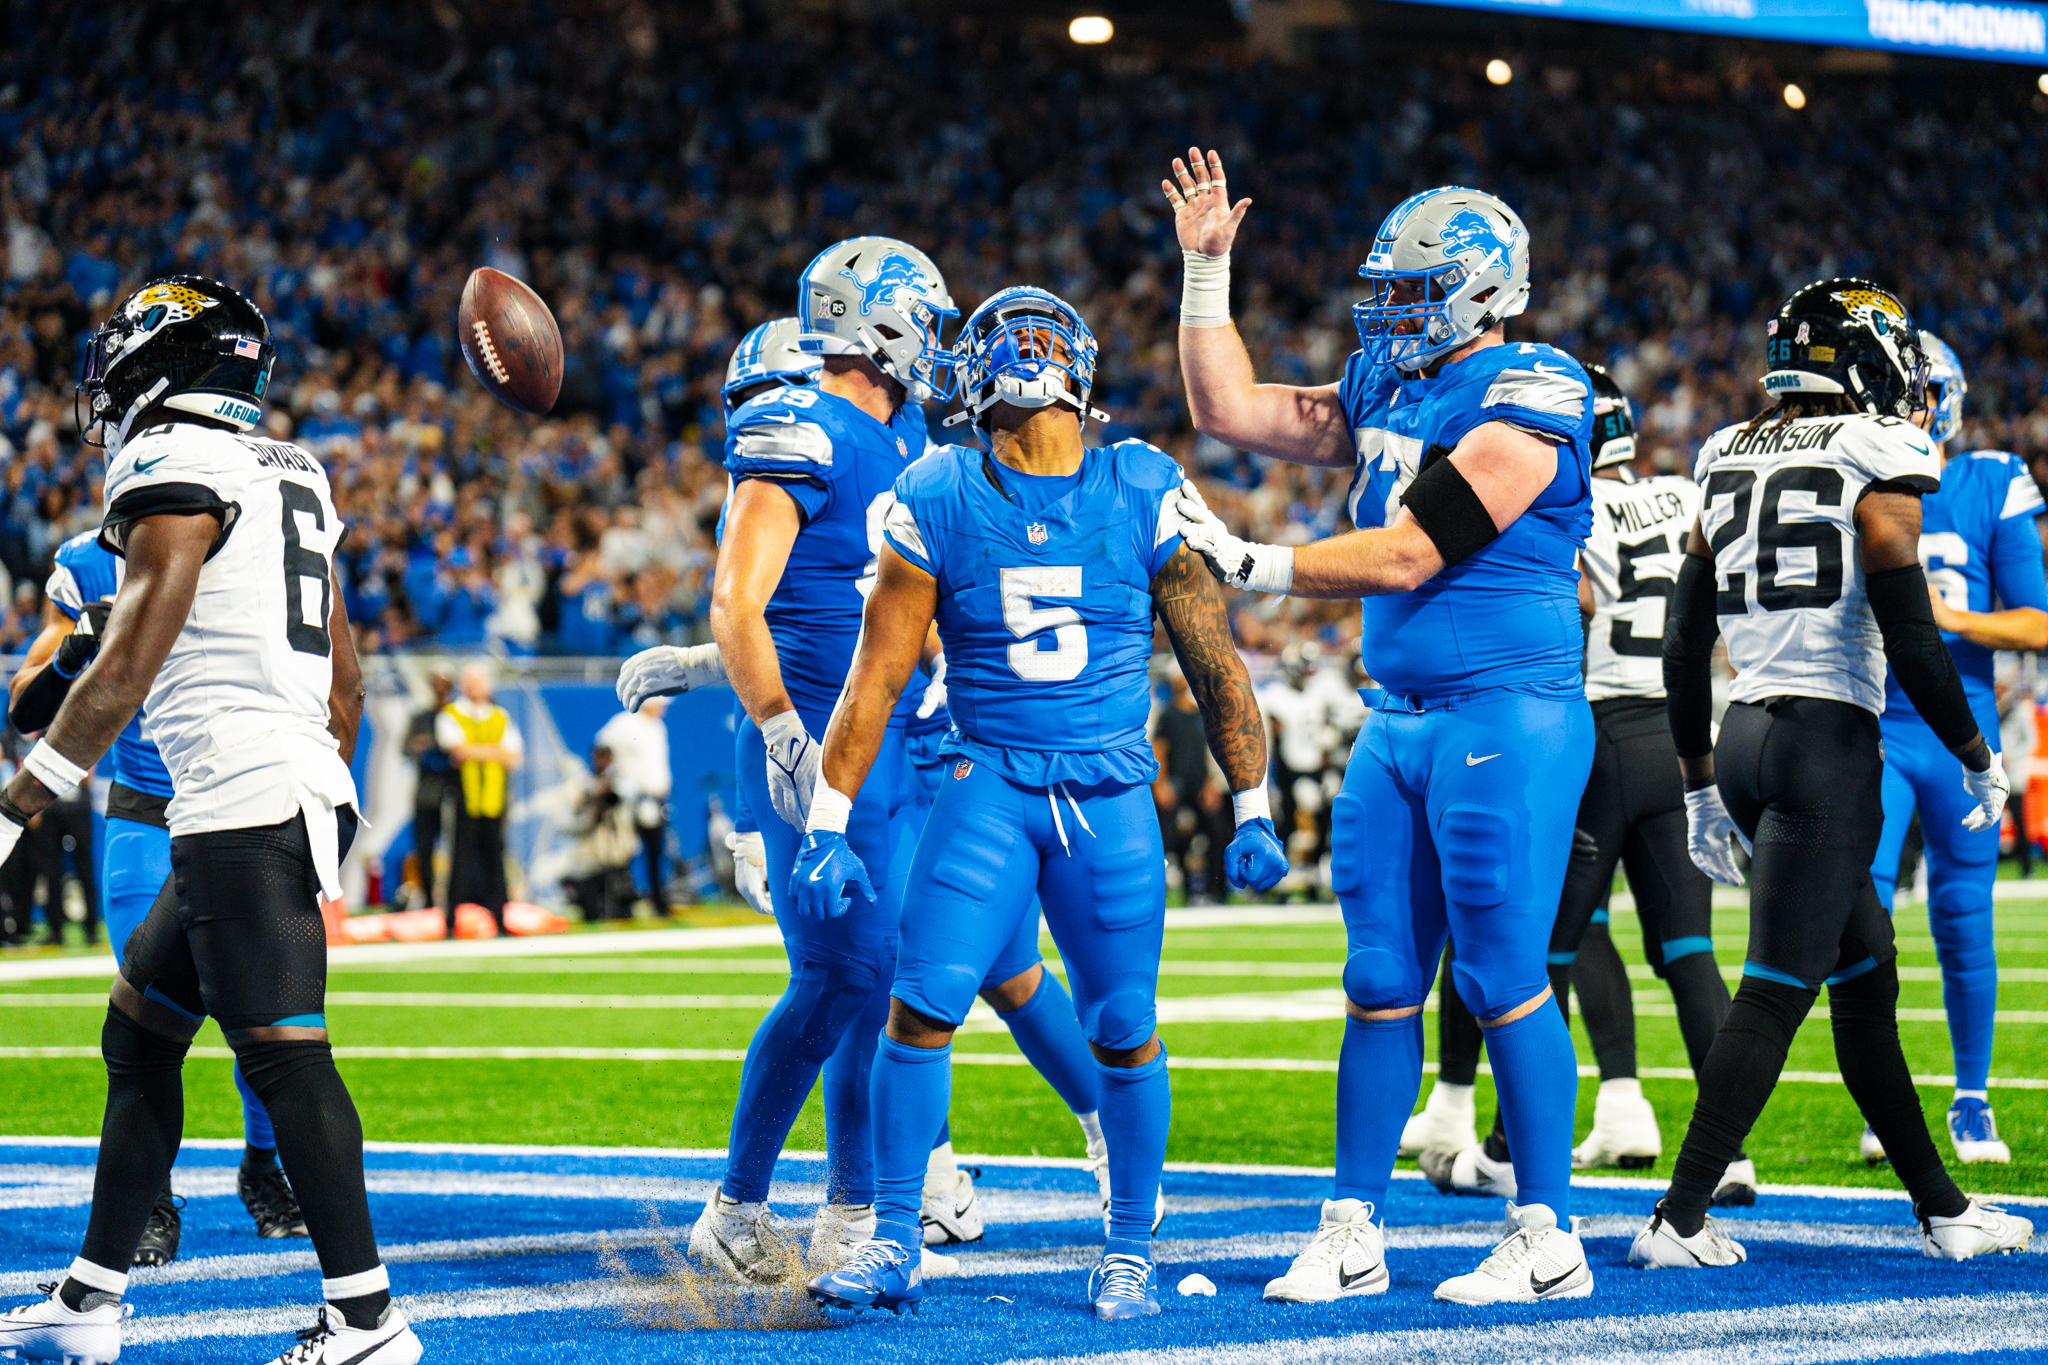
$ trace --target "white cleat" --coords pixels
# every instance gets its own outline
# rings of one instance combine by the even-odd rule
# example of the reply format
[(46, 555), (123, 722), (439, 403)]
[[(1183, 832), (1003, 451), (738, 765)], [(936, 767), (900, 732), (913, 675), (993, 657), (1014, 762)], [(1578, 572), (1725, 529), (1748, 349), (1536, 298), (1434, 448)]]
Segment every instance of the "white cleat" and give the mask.
[(1874, 1166), (1885, 1163), (1888, 1158), (1881, 1141), (1870, 1127), (1866, 1125), (1859, 1140), (1859, 1153), (1862, 1159), (1867, 1165)]
[(1439, 1191), (1450, 1194), (1514, 1199), (1519, 1191), (1511, 1162), (1493, 1160), (1486, 1155), (1483, 1145), (1475, 1144), (1456, 1152), (1437, 1150), (1425, 1151), (1418, 1162), (1420, 1169)]
[(1652, 1166), (1661, 1154), (1661, 1137), (1654, 1111), (1635, 1082), (1603, 1082), (1597, 1092), (1593, 1126), (1587, 1137), (1572, 1153), (1572, 1166), (1579, 1169), (1613, 1166), (1634, 1171)]
[(778, 1284), (801, 1271), (800, 1259), (778, 1220), (766, 1203), (741, 1203), (728, 1198), (717, 1190), (692, 1229), (687, 1250), (708, 1267), (742, 1283)]
[(1724, 1233), (1713, 1218), (1707, 1216), (1700, 1232), (1690, 1237), (1682, 1236), (1667, 1222), (1661, 1202), (1649, 1221), (1633, 1241), (1628, 1254), (1629, 1264), (1642, 1268), (1669, 1268), (1684, 1269), (1730, 1266), (1746, 1262), (1746, 1249)]
[(956, 1168), (948, 1172), (928, 1173), (922, 1196), (921, 1221), (925, 1246), (932, 1246), (979, 1241), (985, 1233), (985, 1223), (979, 1208), (971, 1170)]
[(69, 1309), (56, 1294), (57, 1284), (43, 1285), (49, 1297), (0, 1314), (0, 1356), (35, 1361), (60, 1361), (72, 1365), (111, 1365), (121, 1354), (121, 1324), (133, 1311), (111, 1295), (96, 1292), (88, 1293), (80, 1310)]
[(954, 1278), (960, 1277), (963, 1273), (958, 1258), (938, 1253), (927, 1247), (920, 1247), (920, 1275), (923, 1280)]
[(1759, 1181), (1753, 1161), (1746, 1157), (1730, 1162), (1714, 1192), (1713, 1203), (1715, 1207), (1748, 1207), (1756, 1204)]
[(1947, 1112), (1947, 1124), (1958, 1161), (1965, 1164), (1986, 1163), (2009, 1163), (2011, 1159), (2009, 1147), (1999, 1138), (1992, 1110), (1986, 1101), (1972, 1097), (1956, 1099)]
[(1522, 1206), (1508, 1203), (1509, 1218), (1516, 1228), (1473, 1272), (1443, 1281), (1435, 1290), (1437, 1300), (1464, 1304), (1531, 1303), (1553, 1299), (1588, 1297), (1593, 1290), (1593, 1277), (1578, 1235), (1558, 1227), (1554, 1211), (1541, 1204)]
[(1278, 1302), (1313, 1303), (1384, 1293), (1389, 1285), (1383, 1229), (1374, 1222), (1374, 1205), (1354, 1199), (1324, 1201), (1319, 1227), (1309, 1246), (1296, 1258), (1286, 1273), (1266, 1284), (1263, 1299)]
[(877, 1221), (873, 1205), (828, 1205), (819, 1207), (814, 1219), (806, 1257), (806, 1266), (820, 1272), (836, 1269), (848, 1261), (857, 1248), (873, 1238)]
[[(1111, 1187), (1106, 1143), (1090, 1140), (1087, 1150), (1088, 1168), (1096, 1180), (1100, 1197), (1105, 1237), (1109, 1235), (1111, 1211)], [(1157, 1192), (1151, 1231), (1156, 1234), (1164, 1220), (1166, 1209), (1163, 1187)]]
[(2026, 1250), (2034, 1227), (2029, 1220), (2006, 1212), (2003, 1208), (1973, 1200), (1963, 1214), (1954, 1218), (1921, 1217), (1923, 1255), (1929, 1258), (1960, 1261), (1988, 1253), (2006, 1254)]
[(1450, 1083), (1440, 1080), (1433, 1086), (1423, 1109), (1406, 1120), (1397, 1154), (1403, 1158), (1416, 1158), (1428, 1150), (1459, 1151), (1478, 1144), (1473, 1086)]
[(299, 1341), (274, 1360), (270, 1365), (417, 1365), (423, 1354), (423, 1345), (411, 1329), (403, 1311), (395, 1305), (388, 1307), (374, 1328), (358, 1330), (349, 1326), (341, 1312), (330, 1304), (322, 1304), (320, 1319), (311, 1327), (299, 1333)]

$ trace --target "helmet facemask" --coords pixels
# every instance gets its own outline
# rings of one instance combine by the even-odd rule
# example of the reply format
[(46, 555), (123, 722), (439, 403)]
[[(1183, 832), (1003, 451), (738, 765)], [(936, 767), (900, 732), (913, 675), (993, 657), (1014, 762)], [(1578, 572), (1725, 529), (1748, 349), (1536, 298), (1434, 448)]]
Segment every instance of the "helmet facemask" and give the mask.
[(970, 421), (985, 431), (990, 410), (1002, 404), (1029, 411), (1063, 403), (1079, 412), (1083, 429), (1091, 418), (1107, 420), (1088, 403), (1096, 371), (1098, 348), (1092, 332), (1074, 310), (1051, 293), (1027, 286), (1002, 291), (979, 307), (964, 328), (954, 355), (965, 410), (947, 422)]

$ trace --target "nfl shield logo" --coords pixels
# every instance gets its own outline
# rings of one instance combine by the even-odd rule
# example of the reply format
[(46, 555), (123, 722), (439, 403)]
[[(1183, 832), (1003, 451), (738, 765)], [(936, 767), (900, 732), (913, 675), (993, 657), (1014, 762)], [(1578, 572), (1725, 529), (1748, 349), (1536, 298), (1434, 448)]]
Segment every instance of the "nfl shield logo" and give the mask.
[(900, 437), (895, 440), (900, 454), (907, 457), (907, 445), (904, 439)]
[(1043, 523), (1031, 523), (1027, 529), (1027, 537), (1032, 545), (1043, 545), (1048, 539), (1048, 531)]
[(956, 781), (964, 779), (972, 772), (973, 764), (970, 760), (962, 759), (956, 765), (953, 775)]

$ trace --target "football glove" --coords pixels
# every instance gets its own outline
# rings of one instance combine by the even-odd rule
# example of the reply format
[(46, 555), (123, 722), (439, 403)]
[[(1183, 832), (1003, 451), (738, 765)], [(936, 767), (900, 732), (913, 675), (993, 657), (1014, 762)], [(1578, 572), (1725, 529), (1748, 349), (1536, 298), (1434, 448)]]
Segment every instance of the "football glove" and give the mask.
[(871, 906), (877, 900), (865, 867), (841, 831), (814, 830), (806, 833), (799, 847), (791, 882), (791, 899), (798, 913), (813, 919), (839, 918), (855, 907), (856, 897), (862, 897)]
[(1277, 884), (1289, 871), (1286, 855), (1271, 819), (1258, 817), (1237, 824), (1235, 836), (1226, 850), (1226, 872), (1231, 884), (1241, 889), (1265, 891)]
[(925, 690), (915, 714), (917, 719), (928, 719), (939, 709), (947, 705), (947, 688), (946, 684), (947, 664), (945, 655), (941, 653), (934, 658), (931, 668), (931, 680)]
[(809, 734), (797, 712), (791, 709), (769, 719), (761, 728), (766, 747), (766, 770), (772, 805), (777, 815), (795, 830), (804, 829), (823, 754), (822, 747)]
[(1697, 867), (1716, 882), (1733, 887), (1743, 886), (1744, 877), (1735, 859), (1732, 842), (1739, 842), (1747, 853), (1751, 845), (1732, 820), (1716, 786), (1709, 785), (1685, 793), (1688, 854)]
[(1180, 530), (1184, 543), (1204, 559), (1214, 576), (1225, 584), (1247, 590), (1285, 595), (1291, 590), (1294, 567), (1294, 552), (1292, 547), (1252, 543), (1235, 536), (1215, 514), (1209, 510), (1192, 483), (1183, 482), (1176, 496), (1175, 509), (1183, 519)]
[(621, 669), (616, 685), (619, 702), (628, 711), (637, 711), (644, 701), (655, 696), (673, 695), (709, 686), (722, 685), (728, 680), (715, 642), (686, 647), (658, 646), (634, 654)]
[(730, 831), (725, 837), (726, 848), (733, 853), (735, 888), (742, 899), (758, 914), (772, 916), (774, 909), (768, 884), (763, 835), (756, 831)]
[(1983, 772), (1963, 771), (1963, 781), (1967, 791), (1977, 805), (1963, 820), (1964, 827), (1972, 832), (1994, 827), (1999, 823), (2009, 792), (2009, 782), (1999, 755), (1994, 752), (1988, 766)]
[(97, 654), (112, 607), (112, 600), (102, 599), (85, 605), (72, 630), (57, 647), (53, 662), (59, 674), (66, 678), (76, 678)]
[(1596, 859), (1599, 855), (1598, 841), (1592, 834), (1581, 827), (1574, 827), (1571, 855), (1575, 859), (1589, 860)]

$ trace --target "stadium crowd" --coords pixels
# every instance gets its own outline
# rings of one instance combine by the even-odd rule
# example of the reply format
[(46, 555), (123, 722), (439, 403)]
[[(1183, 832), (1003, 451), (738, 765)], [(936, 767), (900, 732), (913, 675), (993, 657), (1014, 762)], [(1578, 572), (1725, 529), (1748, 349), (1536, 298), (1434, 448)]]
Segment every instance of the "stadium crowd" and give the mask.
[[(70, 396), (83, 338), (121, 293), (154, 272), (193, 269), (244, 287), (269, 315), (281, 352), (272, 422), (330, 462), (350, 534), (340, 568), (365, 647), (498, 645), (511, 652), (605, 653), (705, 639), (715, 520), (725, 490), (719, 386), (729, 348), (752, 323), (789, 310), (790, 282), (819, 244), (859, 232), (892, 232), (929, 249), (964, 309), (1005, 282), (1038, 281), (1075, 301), (1105, 343), (1096, 401), (1113, 415), (1105, 436), (1143, 435), (1197, 470), (1231, 523), (1270, 540), (1303, 541), (1345, 525), (1345, 475), (1255, 462), (1191, 432), (1176, 365), (1172, 232), (1157, 179), (1190, 129), (1215, 138), (1260, 212), (1238, 256), (1238, 320), (1263, 375), (1296, 383), (1336, 379), (1353, 342), (1348, 311), (1371, 225), (1412, 188), (1451, 181), (1488, 186), (1521, 209), (1537, 245), (1535, 305), (1518, 330), (1608, 364), (1640, 404), (1645, 463), (1682, 468), (1707, 431), (1757, 406), (1762, 309), (1813, 276), (1869, 272), (1890, 281), (1969, 366), (1972, 420), (1963, 441), (2048, 456), (2048, 149), (2030, 112), (1956, 78), (1861, 76), (1820, 83), (1805, 110), (1788, 110), (1760, 57), (1692, 72), (1653, 62), (1539, 66), (1497, 89), (1463, 58), (1365, 59), (1355, 34), (1285, 71), (1235, 56), (1126, 48), (1099, 58), (958, 19), (947, 25), (736, 5), (677, 14), (628, 3), (501, 20), (447, 3), (238, 10), (229, 29), (203, 9), (80, 11), (13, 1), (0, 68), (4, 281), (0, 290), (0, 651), (32, 637), (51, 551), (100, 519), (100, 453), (78, 443)], [(464, 276), (480, 262), (532, 281), (559, 315), (570, 359), (556, 414), (536, 422), (498, 408), (462, 371), (450, 328)], [(1240, 640), (1255, 650), (1356, 635), (1355, 610), (1286, 600), (1240, 613)]]

